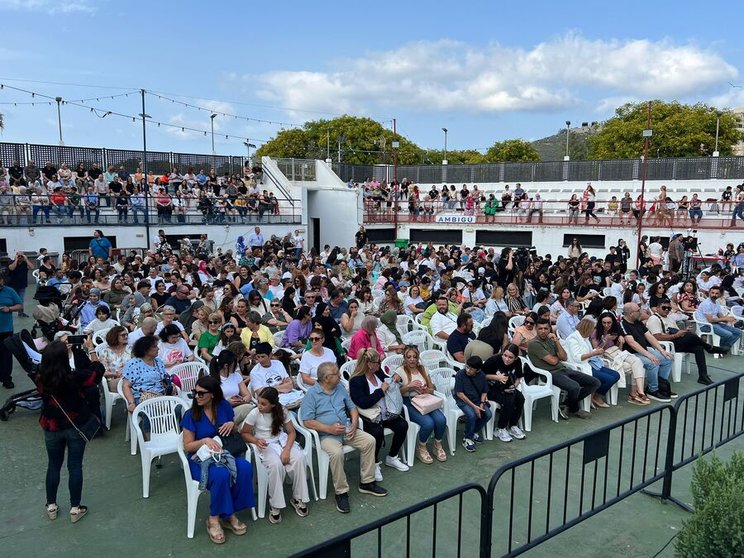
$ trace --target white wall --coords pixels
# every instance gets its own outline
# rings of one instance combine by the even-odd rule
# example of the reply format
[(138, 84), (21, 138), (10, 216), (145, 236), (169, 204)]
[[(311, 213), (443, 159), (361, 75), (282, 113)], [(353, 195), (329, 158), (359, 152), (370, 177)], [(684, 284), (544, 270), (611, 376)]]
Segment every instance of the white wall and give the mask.
[[(308, 190), (308, 214), (310, 218), (320, 218), (320, 238), (318, 243), (321, 247), (326, 244), (344, 246), (353, 245), (354, 235), (357, 231), (362, 217), (360, 200), (358, 198), (359, 194), (356, 190), (324, 189)], [(312, 246), (314, 240), (312, 236), (312, 221), (308, 219), (308, 246)]]

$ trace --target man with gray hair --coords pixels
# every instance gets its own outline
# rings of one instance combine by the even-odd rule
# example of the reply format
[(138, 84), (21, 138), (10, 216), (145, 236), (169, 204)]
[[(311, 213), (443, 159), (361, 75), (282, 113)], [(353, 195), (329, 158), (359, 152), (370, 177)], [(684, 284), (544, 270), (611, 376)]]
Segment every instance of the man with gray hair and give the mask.
[(575, 331), (580, 320), (578, 316), (578, 312), (582, 304), (572, 297), (566, 300), (565, 311), (561, 312), (556, 322), (557, 333), (561, 339), (567, 339), (569, 335)]
[(317, 369), (318, 382), (307, 390), (300, 409), (300, 415), (306, 427), (317, 431), (320, 437), (321, 450), (327, 452), (330, 462), (330, 468), (335, 491), (336, 509), (342, 513), (350, 513), (350, 507), (348, 494), (349, 488), (344, 467), (344, 444), (359, 450), (360, 458), (360, 478), (359, 492), (380, 497), (387, 495), (387, 490), (379, 486), (375, 480), (375, 439), (369, 434), (358, 429), (359, 415), (358, 410), (345, 388), (340, 383), (339, 369), (335, 363), (324, 362)]
[(154, 335), (159, 322), (155, 317), (147, 317), (142, 320), (142, 325), (134, 331), (128, 336), (128, 346), (133, 346), (135, 341), (145, 336)]

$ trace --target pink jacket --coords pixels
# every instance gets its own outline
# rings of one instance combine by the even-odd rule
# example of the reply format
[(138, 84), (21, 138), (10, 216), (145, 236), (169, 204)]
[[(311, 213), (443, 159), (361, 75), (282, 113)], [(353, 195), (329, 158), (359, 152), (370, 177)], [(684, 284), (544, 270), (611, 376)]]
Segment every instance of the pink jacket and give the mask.
[[(348, 356), (353, 359), (356, 359), (360, 350), (372, 347), (370, 338), (366, 331), (360, 329), (351, 337), (350, 347), (348, 352)], [(376, 346), (374, 347), (380, 355), (381, 359), (385, 357), (384, 351), (378, 338), (376, 336)]]

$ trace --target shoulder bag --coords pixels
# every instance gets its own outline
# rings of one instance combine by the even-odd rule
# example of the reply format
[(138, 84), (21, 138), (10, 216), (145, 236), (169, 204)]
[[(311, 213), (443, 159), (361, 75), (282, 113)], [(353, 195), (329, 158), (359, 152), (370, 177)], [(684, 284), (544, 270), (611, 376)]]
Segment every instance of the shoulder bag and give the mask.
[(420, 394), (411, 398), (411, 402), (412, 404), (420, 414), (425, 415), (435, 410), (440, 409), (443, 405), (443, 400), (438, 396), (431, 394)]
[(52, 395), (51, 397), (67, 419), (83, 440), (87, 443), (91, 441), (101, 428), (101, 423), (97, 416), (92, 413), (90, 413), (89, 417), (83, 425), (79, 427), (74, 423), (56, 398)]

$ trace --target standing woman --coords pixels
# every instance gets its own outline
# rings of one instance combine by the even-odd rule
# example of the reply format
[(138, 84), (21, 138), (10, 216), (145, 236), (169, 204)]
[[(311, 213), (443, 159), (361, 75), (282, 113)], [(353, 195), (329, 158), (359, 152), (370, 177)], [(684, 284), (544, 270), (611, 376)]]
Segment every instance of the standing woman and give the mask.
[(588, 183), (583, 193), (583, 198), (586, 202), (585, 215), (585, 224), (589, 222), (589, 216), (593, 217), (597, 223), (601, 220), (594, 214), (594, 209), (596, 205), (596, 194), (591, 184)]
[(56, 519), (59, 507), (56, 502), (61, 470), (67, 448), (70, 500), (71, 505), (70, 516), (72, 523), (79, 521), (87, 512), (87, 507), (80, 504), (83, 484), (83, 476), (82, 465), (86, 442), (79, 430), (91, 417), (92, 411), (87, 401), (85, 391), (94, 388), (100, 381), (104, 372), (103, 366), (98, 363), (92, 363), (89, 369), (71, 369), (67, 345), (61, 341), (54, 341), (43, 350), (37, 383), (37, 388), (42, 399), (42, 408), (39, 422), (45, 433), (45, 442), (48, 458), (46, 478), (46, 507), (47, 515), (50, 520)]
[[(198, 379), (194, 391), (194, 399), (190, 410), (186, 412), (181, 422), (183, 430), (183, 446), (188, 455), (189, 468), (193, 479), (198, 481), (201, 477), (201, 465), (191, 458), (205, 444), (211, 451), (218, 451), (222, 448), (213, 438), (218, 435), (227, 437), (235, 428), (234, 413), (232, 407), (224, 398), (219, 380), (211, 376), (205, 376)], [(242, 457), (234, 457), (236, 473), (234, 480), (229, 469), (213, 463), (208, 466), (207, 479), (207, 488), (210, 493), (210, 514), (206, 522), (208, 535), (213, 543), (220, 544), (225, 542), (224, 528), (228, 529), (236, 535), (244, 535), (248, 527), (236, 516), (237, 512), (254, 506), (253, 480), (252, 465)]]

